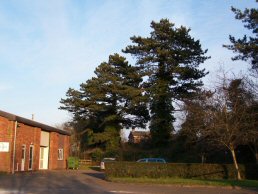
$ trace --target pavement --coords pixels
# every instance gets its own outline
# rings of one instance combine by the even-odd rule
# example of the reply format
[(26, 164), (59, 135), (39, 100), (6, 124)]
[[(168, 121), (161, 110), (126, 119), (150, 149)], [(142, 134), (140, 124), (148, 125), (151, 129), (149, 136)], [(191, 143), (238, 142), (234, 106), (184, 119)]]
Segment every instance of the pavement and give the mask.
[(245, 188), (217, 187), (189, 186), (164, 185), (138, 184), (112, 183), (104, 180), (104, 173), (91, 170), (63, 170), (59, 171), (45, 171), (16, 173), (15, 175), (0, 175), (0, 194), (70, 194), (110, 194), (114, 193), (131, 194), (258, 194), (258, 190)]

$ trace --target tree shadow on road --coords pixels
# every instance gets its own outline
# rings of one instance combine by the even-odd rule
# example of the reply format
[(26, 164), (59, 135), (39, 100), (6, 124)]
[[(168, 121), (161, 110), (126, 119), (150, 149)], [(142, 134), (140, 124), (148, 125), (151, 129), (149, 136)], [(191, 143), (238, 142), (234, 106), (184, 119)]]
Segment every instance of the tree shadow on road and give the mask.
[(105, 174), (102, 172), (87, 172), (83, 174), (96, 178), (103, 180), (105, 180)]
[[(11, 193), (17, 193), (21, 194), (30, 193), (35, 193), (42, 194), (49, 193), (66, 194), (74, 193), (79, 194), (90, 193), (107, 194), (109, 193), (102, 188), (96, 185), (88, 184), (86, 182), (79, 180), (77, 176), (73, 174), (68, 174), (60, 172), (51, 172), (41, 173), (36, 172), (34, 173), (26, 173), (20, 174), (18, 173), (14, 175), (1, 176), (0, 185), (0, 190), (2, 190)], [(96, 176), (99, 177), (101, 176)]]

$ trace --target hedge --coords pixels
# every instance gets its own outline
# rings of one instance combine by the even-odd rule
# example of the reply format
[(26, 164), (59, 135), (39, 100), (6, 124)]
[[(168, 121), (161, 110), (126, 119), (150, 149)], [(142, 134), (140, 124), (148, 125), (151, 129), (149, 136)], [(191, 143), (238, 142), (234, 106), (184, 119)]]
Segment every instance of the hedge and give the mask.
[[(105, 173), (107, 177), (138, 177), (159, 178), (168, 177), (187, 178), (210, 179), (236, 179), (236, 172), (233, 164), (203, 164), (195, 163), (197, 164), (175, 163), (168, 163), (164, 164), (158, 163), (148, 163), (126, 162), (110, 162), (105, 164), (105, 169), (106, 167)], [(240, 165), (239, 164), (243, 179), (258, 179), (258, 165), (254, 164), (250, 165)]]

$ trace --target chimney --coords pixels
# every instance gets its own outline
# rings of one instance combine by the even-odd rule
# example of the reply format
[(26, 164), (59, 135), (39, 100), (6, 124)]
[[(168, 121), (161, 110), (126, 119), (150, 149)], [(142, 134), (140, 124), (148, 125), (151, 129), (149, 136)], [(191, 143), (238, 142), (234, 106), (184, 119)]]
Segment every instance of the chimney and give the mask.
[(34, 122), (34, 114), (32, 114), (32, 119)]
[(132, 129), (132, 132), (136, 131), (135, 130), (134, 126)]

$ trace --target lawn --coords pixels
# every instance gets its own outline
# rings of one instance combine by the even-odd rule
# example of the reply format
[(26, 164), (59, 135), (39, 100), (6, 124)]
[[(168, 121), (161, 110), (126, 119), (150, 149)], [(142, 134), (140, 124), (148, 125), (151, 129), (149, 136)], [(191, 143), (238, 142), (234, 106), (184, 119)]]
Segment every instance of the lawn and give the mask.
[(247, 187), (258, 188), (258, 181), (256, 180), (243, 180), (239, 181), (235, 180), (210, 180), (196, 179), (192, 179), (172, 178), (160, 178), (156, 179), (148, 178), (129, 178), (131, 177), (123, 178), (117, 178), (111, 177), (106, 180), (108, 180), (113, 182), (128, 183), (141, 183), (160, 184), (171, 184), (189, 186), (199, 185), (206, 186), (222, 186), (241, 187)]

